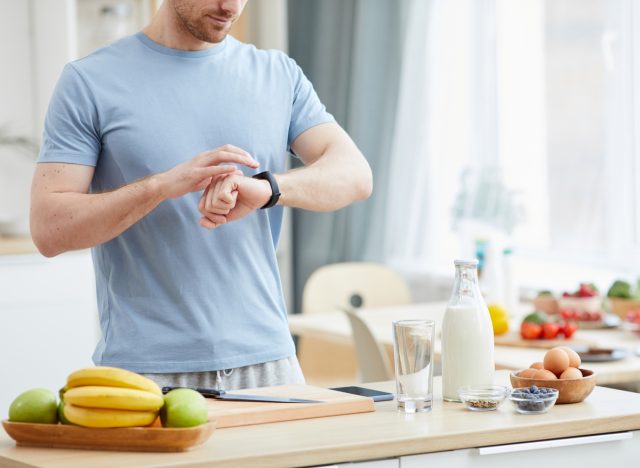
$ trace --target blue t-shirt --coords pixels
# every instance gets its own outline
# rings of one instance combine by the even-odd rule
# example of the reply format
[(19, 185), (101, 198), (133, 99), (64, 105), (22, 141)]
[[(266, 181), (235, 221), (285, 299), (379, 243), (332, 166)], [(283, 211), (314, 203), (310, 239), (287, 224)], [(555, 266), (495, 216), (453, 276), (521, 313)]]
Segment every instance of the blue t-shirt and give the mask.
[[(259, 171), (283, 172), (288, 148), (301, 133), (315, 125), (334, 121), (295, 62), (281, 52), (260, 50), (229, 37), (213, 48), (201, 51), (185, 51), (166, 48), (140, 33), (121, 40), (65, 67), (54, 93), (48, 111), (39, 161), (81, 164), (96, 167), (90, 192), (110, 191), (141, 178), (166, 170), (205, 151), (229, 143), (248, 151), (260, 164)], [(116, 238), (92, 249), (102, 335), (93, 357), (95, 364), (122, 367), (138, 372), (161, 373), (206, 371), (238, 367), (290, 357), (295, 352), (289, 329), (275, 253), (282, 221), (282, 207), (260, 210), (210, 231), (200, 227), (197, 206), (201, 193), (193, 193), (167, 200)], [(258, 172), (241, 166), (246, 176)]]

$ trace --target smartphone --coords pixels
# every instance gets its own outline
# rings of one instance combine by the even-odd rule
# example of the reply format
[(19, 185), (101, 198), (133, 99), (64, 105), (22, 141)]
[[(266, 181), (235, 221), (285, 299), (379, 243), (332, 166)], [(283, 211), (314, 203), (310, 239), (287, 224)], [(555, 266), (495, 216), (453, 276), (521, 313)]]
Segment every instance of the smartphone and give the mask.
[(356, 386), (349, 386), (345, 387), (332, 388), (331, 390), (339, 391), (343, 392), (372, 398), (375, 401), (386, 401), (394, 399), (394, 394), (377, 390)]

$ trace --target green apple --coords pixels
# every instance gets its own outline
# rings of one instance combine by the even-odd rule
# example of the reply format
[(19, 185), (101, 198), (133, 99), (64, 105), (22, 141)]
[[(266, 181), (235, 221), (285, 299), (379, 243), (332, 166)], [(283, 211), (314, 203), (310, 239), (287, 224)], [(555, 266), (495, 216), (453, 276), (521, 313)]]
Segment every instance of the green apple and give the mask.
[(164, 404), (160, 411), (160, 416), (163, 427), (191, 427), (203, 424), (208, 421), (208, 406), (206, 400), (201, 394), (194, 390), (186, 388), (180, 388), (169, 391), (164, 397)]
[(12, 403), (9, 409), (9, 420), (15, 422), (43, 423), (54, 424), (58, 422), (57, 410), (58, 408), (56, 396), (53, 392), (47, 389), (37, 388), (22, 392)]

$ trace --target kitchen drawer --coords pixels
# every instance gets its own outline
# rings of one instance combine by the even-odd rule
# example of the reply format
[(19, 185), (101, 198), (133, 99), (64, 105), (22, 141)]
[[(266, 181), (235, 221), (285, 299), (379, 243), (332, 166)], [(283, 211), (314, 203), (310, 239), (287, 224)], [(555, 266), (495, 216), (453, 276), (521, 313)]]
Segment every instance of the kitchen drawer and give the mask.
[(511, 468), (515, 466), (519, 468), (539, 468), (543, 466), (578, 466), (582, 468), (600, 468), (609, 466), (622, 468), (636, 466), (640, 457), (640, 431), (634, 431), (550, 440), (544, 441), (484, 447), (401, 457), (400, 468), (443, 468), (447, 467), (466, 468)]

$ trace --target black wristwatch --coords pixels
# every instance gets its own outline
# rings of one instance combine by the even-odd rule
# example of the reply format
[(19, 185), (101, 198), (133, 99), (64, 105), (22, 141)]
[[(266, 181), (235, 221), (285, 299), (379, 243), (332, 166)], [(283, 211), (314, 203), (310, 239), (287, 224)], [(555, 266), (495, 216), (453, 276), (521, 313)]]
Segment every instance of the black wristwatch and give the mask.
[(274, 176), (269, 171), (265, 171), (252, 176), (254, 179), (266, 180), (269, 182), (272, 192), (272, 194), (269, 200), (261, 209), (264, 209), (272, 207), (276, 205), (281, 195), (277, 182)]

